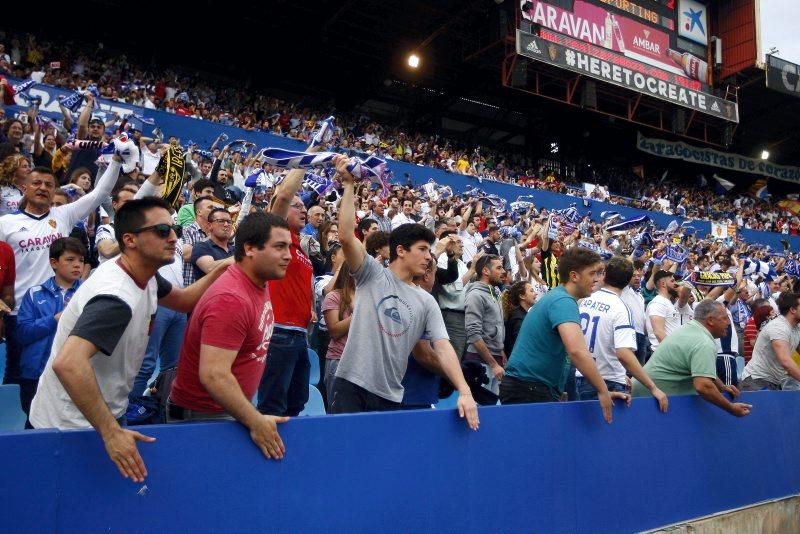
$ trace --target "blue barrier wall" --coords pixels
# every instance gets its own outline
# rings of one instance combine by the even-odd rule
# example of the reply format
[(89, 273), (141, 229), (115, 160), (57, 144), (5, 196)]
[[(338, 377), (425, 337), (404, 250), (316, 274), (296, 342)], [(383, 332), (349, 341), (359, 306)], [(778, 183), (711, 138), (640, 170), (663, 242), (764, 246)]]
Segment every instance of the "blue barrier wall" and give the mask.
[[(477, 185), (490, 194), (497, 194), (511, 201), (522, 195), (532, 195), (537, 206), (552, 209), (565, 209), (575, 202), (582, 215), (591, 210), (593, 220), (599, 221), (599, 213), (606, 210), (614, 210), (629, 218), (647, 214), (663, 229), (675, 217), (653, 212), (593, 201), (589, 208), (583, 206), (582, 199), (565, 195), (496, 182), (485, 181), (481, 184), (474, 178), (446, 172), (441, 170), (394, 161), (390, 161), (388, 165), (395, 175), (396, 179), (405, 183), (404, 174), (409, 174), (415, 186), (425, 183), (432, 178), (441, 185), (449, 185), (458, 193)], [(184, 144), (191, 139), (202, 147), (209, 147), (219, 133), (224, 132), (232, 139), (242, 139), (256, 143), (260, 147), (270, 146), (302, 151), (306, 146), (296, 140), (261, 132), (249, 132), (239, 128), (226, 126), (155, 110), (99, 99), (101, 109), (122, 114), (134, 112), (155, 120), (166, 136), (178, 136)], [(748, 242), (771, 246), (773, 250), (782, 251), (781, 239), (788, 239), (794, 252), (800, 249), (800, 237), (785, 236), (778, 233), (739, 229), (740, 236)], [(28, 93), (42, 97), (41, 113), (53, 118), (61, 117), (58, 108), (58, 97), (67, 95), (70, 91), (36, 83)], [(703, 235), (711, 233), (710, 222), (696, 221), (691, 224)], [(18, 111), (26, 109), (19, 106), (9, 106), (10, 111)], [(153, 127), (145, 125), (142, 129), (147, 135)], [(132, 119), (133, 125), (142, 126), (138, 120)], [(16, 102), (23, 104), (19, 96)], [(22, 80), (12, 80), (13, 84)]]
[(635, 399), (631, 409), (616, 407), (612, 426), (604, 424), (597, 402), (480, 408), (481, 429), (471, 433), (452, 410), (319, 417), (293, 420), (279, 427), (288, 452), (281, 462), (265, 460), (243, 427), (233, 423), (191, 424), (140, 428), (158, 441), (139, 446), (148, 468), (147, 489), (122, 478), (105, 454), (101, 439), (92, 431), (33, 431), (0, 435), (0, 471), (3, 475), (0, 524), (5, 532), (371, 532), (632, 532), (800, 492), (800, 425), (794, 424), (800, 407), (800, 392), (759, 392), (742, 396), (754, 406), (751, 416), (738, 420), (696, 397), (671, 397), (669, 414), (659, 414), (652, 399)]

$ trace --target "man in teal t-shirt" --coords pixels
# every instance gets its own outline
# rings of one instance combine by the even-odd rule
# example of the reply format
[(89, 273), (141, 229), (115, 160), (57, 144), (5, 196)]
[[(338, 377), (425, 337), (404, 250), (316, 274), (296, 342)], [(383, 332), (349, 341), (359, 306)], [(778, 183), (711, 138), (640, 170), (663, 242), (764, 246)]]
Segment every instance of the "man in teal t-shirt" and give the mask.
[(610, 393), (596, 367), (583, 335), (583, 329), (589, 328), (588, 317), (583, 322), (578, 310), (577, 300), (591, 295), (593, 286), (602, 279), (604, 266), (599, 255), (587, 249), (575, 247), (567, 251), (559, 257), (558, 272), (561, 284), (538, 300), (524, 320), (500, 386), (501, 404), (513, 404), (557, 401), (565, 385), (564, 367), (567, 356), (588, 381), (599, 391), (598, 396), (606, 421), (611, 423), (612, 398), (620, 398), (630, 402), (630, 396), (624, 393)]

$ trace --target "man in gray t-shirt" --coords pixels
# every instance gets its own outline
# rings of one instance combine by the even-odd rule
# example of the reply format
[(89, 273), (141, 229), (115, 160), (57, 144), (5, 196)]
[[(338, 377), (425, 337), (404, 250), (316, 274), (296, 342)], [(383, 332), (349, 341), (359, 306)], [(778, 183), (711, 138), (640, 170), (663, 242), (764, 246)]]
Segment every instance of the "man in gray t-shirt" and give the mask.
[(432, 296), (413, 284), (413, 278), (424, 274), (431, 260), (430, 248), (435, 236), (430, 230), (419, 224), (400, 225), (390, 234), (390, 266), (385, 269), (366, 253), (364, 246), (355, 236), (354, 177), (347, 171), (348, 157), (337, 156), (333, 159), (345, 189), (340, 204), (339, 223), (340, 237), (346, 263), (356, 282), (355, 302), (346, 344), (337, 370), (332, 392), (331, 413), (347, 413), (393, 410), (399, 408), (403, 395), (402, 380), (406, 371), (408, 355), (423, 336), (432, 343), (442, 371), (459, 393), (457, 404), (459, 415), (466, 418), (471, 429), (478, 429), (477, 407), (448, 337), (440, 311)]
[(792, 360), (792, 354), (800, 344), (800, 293), (782, 292), (777, 300), (780, 314), (762, 327), (756, 339), (752, 358), (745, 368), (740, 386), (743, 391), (794, 389), (788, 382), (800, 381), (800, 367)]

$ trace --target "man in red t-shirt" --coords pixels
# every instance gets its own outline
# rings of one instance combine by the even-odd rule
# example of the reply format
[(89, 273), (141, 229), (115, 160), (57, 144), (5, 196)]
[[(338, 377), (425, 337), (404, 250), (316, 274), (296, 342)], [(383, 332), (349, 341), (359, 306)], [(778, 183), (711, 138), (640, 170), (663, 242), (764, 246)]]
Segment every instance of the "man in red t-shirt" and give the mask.
[(278, 459), (283, 458), (284, 448), (275, 424), (285, 422), (289, 418), (263, 415), (256, 410), (251, 401), (263, 372), (273, 327), (273, 311), (268, 281), (283, 278), (291, 259), (291, 238), (286, 221), (272, 214), (255, 213), (247, 216), (238, 227), (235, 238), (235, 262), (206, 292), (193, 310), (181, 350), (177, 374), (172, 386), (167, 409), (168, 422), (206, 420), (235, 419), (248, 428), (252, 439), (267, 457)]
[(303, 410), (308, 399), (310, 371), (307, 338), (309, 324), (312, 318), (314, 307), (312, 289), (313, 267), (311, 261), (300, 246), (299, 234), (307, 222), (307, 211), (302, 199), (296, 194), (300, 187), (304, 173), (301, 169), (290, 171), (276, 192), (270, 212), (286, 219), (292, 236), (291, 254), (292, 258), (284, 278), (270, 282), (270, 292), (275, 312), (275, 326), (267, 358), (268, 362), (258, 390), (258, 409), (261, 413), (279, 416), (296, 416)]

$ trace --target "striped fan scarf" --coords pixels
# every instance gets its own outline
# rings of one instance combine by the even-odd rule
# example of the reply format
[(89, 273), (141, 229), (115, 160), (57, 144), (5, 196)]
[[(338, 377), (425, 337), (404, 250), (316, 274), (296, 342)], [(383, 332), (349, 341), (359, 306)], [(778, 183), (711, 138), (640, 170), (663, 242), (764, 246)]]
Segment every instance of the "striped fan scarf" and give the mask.
[(164, 179), (164, 185), (163, 198), (174, 207), (177, 208), (177, 203), (181, 195), (185, 165), (185, 161), (182, 148), (179, 146), (169, 146), (157, 165), (156, 170)]

